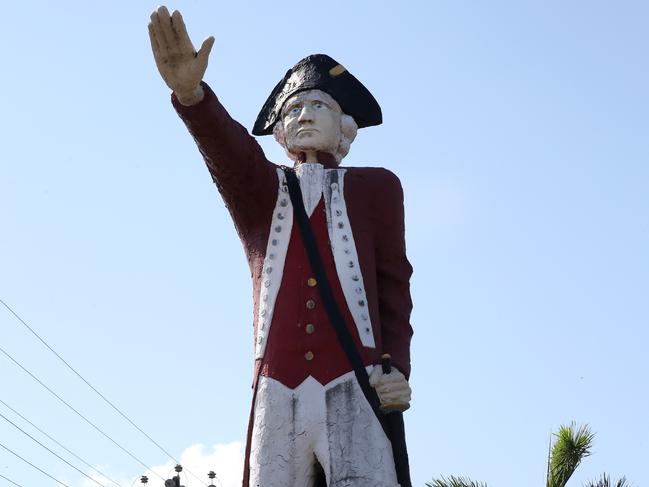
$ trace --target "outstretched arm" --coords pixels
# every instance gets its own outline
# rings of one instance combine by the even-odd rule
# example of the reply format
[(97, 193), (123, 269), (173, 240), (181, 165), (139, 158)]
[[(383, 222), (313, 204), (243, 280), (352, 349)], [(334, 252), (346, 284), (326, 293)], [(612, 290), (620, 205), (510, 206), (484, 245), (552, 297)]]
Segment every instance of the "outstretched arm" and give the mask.
[(277, 178), (275, 168), (265, 157), (261, 148), (242, 126), (231, 118), (216, 96), (202, 80), (206, 70), (209, 56), (215, 39), (211, 36), (205, 39), (199, 51), (195, 51), (180, 13), (175, 10), (171, 15), (164, 5), (152, 13), (148, 29), (156, 65), (165, 83), (173, 90), (172, 101), (177, 111), (195, 140), (210, 172), (232, 216), (239, 233), (245, 243), (250, 232), (262, 228), (267, 231), (277, 190)]

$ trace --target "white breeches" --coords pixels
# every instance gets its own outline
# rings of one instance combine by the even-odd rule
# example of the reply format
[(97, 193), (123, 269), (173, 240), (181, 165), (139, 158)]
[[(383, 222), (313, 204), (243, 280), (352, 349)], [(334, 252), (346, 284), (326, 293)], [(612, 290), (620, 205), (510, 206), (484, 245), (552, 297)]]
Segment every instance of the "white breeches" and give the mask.
[(250, 487), (312, 487), (316, 474), (316, 461), (323, 467), (329, 487), (398, 487), (392, 453), (391, 445), (356, 381), (354, 373), (350, 372), (323, 386), (310, 376), (295, 389), (290, 389), (274, 379), (262, 376), (259, 380), (255, 406), (250, 458)]

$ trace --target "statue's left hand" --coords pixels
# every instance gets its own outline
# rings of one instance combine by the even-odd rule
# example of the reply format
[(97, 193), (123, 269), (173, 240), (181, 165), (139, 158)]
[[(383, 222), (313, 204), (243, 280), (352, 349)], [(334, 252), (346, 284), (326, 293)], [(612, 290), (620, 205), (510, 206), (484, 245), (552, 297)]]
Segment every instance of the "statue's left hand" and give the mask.
[(376, 391), (381, 403), (381, 409), (385, 411), (404, 411), (410, 407), (411, 393), (411, 389), (404, 375), (397, 369), (393, 367), (389, 374), (384, 374), (380, 365), (373, 368), (373, 370), (369, 377), (370, 384)]

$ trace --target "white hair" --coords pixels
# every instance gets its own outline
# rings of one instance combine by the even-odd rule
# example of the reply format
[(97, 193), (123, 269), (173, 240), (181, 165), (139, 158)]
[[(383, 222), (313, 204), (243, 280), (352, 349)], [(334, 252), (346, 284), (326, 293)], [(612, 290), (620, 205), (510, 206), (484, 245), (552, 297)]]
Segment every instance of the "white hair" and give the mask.
[[(333, 155), (338, 164), (349, 153), (350, 147), (357, 134), (358, 126), (352, 116), (343, 113), (342, 112), (340, 125), (341, 131), (341, 135), (339, 143), (335, 153)], [(284, 126), (282, 118), (279, 118), (273, 128), (273, 134), (275, 139), (285, 150), (289, 158), (293, 160), (297, 160), (298, 154), (291, 153), (287, 146), (285, 136)]]

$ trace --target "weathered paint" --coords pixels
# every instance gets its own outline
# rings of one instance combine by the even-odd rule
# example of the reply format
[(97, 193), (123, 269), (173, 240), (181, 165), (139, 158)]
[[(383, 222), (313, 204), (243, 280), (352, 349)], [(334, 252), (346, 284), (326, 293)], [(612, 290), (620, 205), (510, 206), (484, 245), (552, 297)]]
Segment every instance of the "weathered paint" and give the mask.
[(327, 477), (328, 485), (332, 487), (397, 487), (390, 443), (357, 384), (352, 371), (323, 386), (310, 376), (295, 389), (290, 389), (272, 378), (261, 377), (258, 386), (251, 443), (250, 486), (267, 487), (310, 486), (316, 477), (318, 464), (322, 466)]

